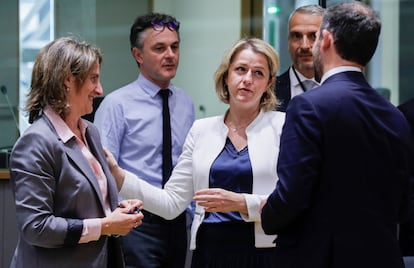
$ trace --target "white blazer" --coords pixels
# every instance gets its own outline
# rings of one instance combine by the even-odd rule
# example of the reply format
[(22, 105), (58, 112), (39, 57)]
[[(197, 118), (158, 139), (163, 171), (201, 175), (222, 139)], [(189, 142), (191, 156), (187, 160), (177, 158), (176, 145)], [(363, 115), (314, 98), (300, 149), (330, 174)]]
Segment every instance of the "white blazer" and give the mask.
[[(163, 189), (157, 188), (127, 172), (120, 194), (123, 198), (137, 198), (143, 201), (145, 209), (166, 219), (173, 219), (185, 210), (193, 199), (195, 191), (209, 187), (209, 179), (210, 169), (213, 162), (224, 148), (229, 129), (224, 123), (224, 115), (196, 120), (188, 133), (182, 152), (169, 180)], [(261, 111), (252, 123), (246, 128), (248, 148), (253, 174), (253, 194), (244, 194), (248, 209), (248, 215), (241, 215), (246, 222), (255, 222), (255, 247), (274, 247), (275, 235), (266, 235), (261, 227), (260, 204), (274, 189), (278, 178), (276, 170), (279, 151), (280, 137), (285, 117), (284, 113), (275, 111), (265, 112)], [(201, 206), (196, 205), (194, 218), (192, 223), (190, 249), (195, 249), (196, 233), (204, 218), (205, 212)]]

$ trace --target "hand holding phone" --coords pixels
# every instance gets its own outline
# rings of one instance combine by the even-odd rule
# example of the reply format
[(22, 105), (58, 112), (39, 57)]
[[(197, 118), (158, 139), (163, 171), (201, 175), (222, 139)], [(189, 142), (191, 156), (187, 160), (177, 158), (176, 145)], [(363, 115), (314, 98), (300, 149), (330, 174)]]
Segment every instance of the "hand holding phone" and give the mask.
[(140, 209), (137, 207), (135, 207), (129, 211), (128, 214), (134, 214), (135, 212), (138, 213), (140, 212)]

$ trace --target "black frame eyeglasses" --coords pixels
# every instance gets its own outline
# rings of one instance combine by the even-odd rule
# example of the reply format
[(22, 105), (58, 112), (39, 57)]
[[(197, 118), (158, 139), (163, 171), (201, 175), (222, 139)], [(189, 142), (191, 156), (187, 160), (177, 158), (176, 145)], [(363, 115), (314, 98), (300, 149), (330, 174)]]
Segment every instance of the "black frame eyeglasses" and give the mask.
[(166, 26), (169, 30), (174, 31), (178, 31), (180, 25), (179, 22), (175, 21), (163, 22), (165, 21), (161, 21), (159, 22), (151, 22), (152, 28), (156, 31), (163, 31), (165, 28)]

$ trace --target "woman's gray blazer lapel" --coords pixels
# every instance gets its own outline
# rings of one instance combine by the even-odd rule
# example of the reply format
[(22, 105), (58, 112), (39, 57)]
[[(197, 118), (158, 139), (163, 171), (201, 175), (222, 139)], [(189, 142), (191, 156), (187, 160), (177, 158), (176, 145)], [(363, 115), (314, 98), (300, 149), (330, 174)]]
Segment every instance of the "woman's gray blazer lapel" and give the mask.
[(105, 157), (98, 130), (93, 124), (83, 120), (87, 122), (88, 126), (86, 133), (86, 138), (90, 148), (91, 152), (95, 157), (100, 164), (107, 179), (108, 188), (108, 196), (110, 201), (111, 209), (112, 211), (117, 207), (118, 201), (118, 193), (116, 184), (107, 164), (106, 157)]

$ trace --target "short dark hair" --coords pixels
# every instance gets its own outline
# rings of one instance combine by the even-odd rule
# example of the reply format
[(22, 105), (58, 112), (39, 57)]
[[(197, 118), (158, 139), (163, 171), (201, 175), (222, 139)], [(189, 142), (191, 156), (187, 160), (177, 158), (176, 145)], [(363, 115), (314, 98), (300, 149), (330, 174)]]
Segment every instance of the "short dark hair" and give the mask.
[(320, 32), (325, 29), (332, 33), (334, 40), (334, 44), (337, 52), (343, 59), (357, 63), (364, 66), (370, 61), (376, 50), (381, 29), (381, 23), (377, 14), (368, 6), (360, 2), (346, 2), (328, 7), (325, 12), (320, 28)]
[(180, 23), (176, 19), (176, 18), (170, 15), (158, 13), (149, 13), (142, 16), (138, 16), (131, 27), (130, 32), (130, 43), (131, 49), (135, 47), (139, 49), (143, 49), (144, 37), (142, 33), (147, 29), (154, 26), (154, 24), (160, 24), (158, 23), (167, 24), (173, 22), (176, 26), (175, 30), (179, 38), (179, 27)]

